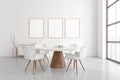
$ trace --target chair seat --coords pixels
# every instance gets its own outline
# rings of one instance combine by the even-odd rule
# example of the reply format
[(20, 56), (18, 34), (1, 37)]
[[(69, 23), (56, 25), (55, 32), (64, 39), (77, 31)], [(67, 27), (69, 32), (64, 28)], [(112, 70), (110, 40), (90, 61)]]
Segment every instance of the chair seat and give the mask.
[(30, 58), (30, 60), (39, 60), (44, 59), (44, 54), (34, 54), (36, 55), (32, 55)]
[(39, 60), (40, 59), (44, 59), (44, 55), (46, 54), (36, 54), (36, 55), (35, 59)]
[(80, 58), (78, 57), (74, 54), (67, 54), (66, 58), (68, 59), (72, 59), (76, 60)]

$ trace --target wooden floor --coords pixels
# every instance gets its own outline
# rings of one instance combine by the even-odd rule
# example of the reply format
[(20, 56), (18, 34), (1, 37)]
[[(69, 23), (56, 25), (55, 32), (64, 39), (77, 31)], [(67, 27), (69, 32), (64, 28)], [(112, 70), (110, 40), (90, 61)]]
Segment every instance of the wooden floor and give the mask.
[[(30, 66), (27, 71), (28, 72), (24, 72), (25, 64), (26, 66), (27, 61), (22, 58), (17, 59), (15, 58), (0, 58), (0, 80), (120, 80), (120, 65), (112, 62), (111, 61), (103, 60), (96, 58), (88, 58), (84, 60), (83, 59), (83, 63), (85, 67), (86, 71), (83, 71), (83, 70), (80, 64), (78, 62), (78, 74), (77, 76), (73, 67), (73, 65), (72, 64), (68, 70), (68, 72), (66, 72), (66, 68), (60, 69), (56, 69), (50, 68), (50, 63), (49, 63), (46, 61), (44, 61), (45, 65), (44, 63), (45, 72), (43, 72), (39, 64), (37, 64), (36, 69), (35, 75), (32, 75), (32, 63)], [(66, 59), (66, 65), (68, 65), (68, 61)]]

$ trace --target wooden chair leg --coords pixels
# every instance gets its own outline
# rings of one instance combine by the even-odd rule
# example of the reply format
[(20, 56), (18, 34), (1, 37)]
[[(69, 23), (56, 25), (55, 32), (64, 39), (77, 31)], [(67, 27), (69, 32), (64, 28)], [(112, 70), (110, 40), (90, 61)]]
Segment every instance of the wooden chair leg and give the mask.
[(75, 59), (74, 61), (73, 68), (75, 68)]
[(26, 66), (25, 71), (25, 73), (27, 69), (31, 61), (32, 60), (29, 60)]
[(16, 52), (16, 58), (19, 58), (18, 52), (18, 48), (15, 48)]
[(36, 59), (34, 62), (35, 70), (36, 68)]
[(33, 74), (34, 76), (35, 66), (35, 59), (33, 62)]
[(45, 56), (48, 62), (49, 62), (49, 60), (46, 54), (45, 55)]
[(78, 71), (77, 60), (75, 60), (76, 66), (76, 74), (78, 74)]
[(39, 63), (43, 71), (45, 71), (41, 63), (41, 60), (38, 60)]
[(85, 71), (85, 69), (83, 65), (82, 64), (81, 60), (79, 58), (79, 61), (84, 71)]
[(70, 65), (72, 61), (72, 59), (71, 59), (66, 70), (66, 72), (67, 72)]

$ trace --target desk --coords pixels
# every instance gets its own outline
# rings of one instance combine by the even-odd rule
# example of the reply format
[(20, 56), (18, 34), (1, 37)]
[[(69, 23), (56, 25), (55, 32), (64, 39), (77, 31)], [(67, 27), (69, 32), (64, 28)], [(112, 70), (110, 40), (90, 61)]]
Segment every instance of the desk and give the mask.
[(69, 47), (64, 48), (66, 47), (62, 48), (53, 48), (45, 47), (41, 47), (43, 48), (38, 48), (40, 51), (45, 50), (50, 51), (54, 51), (51, 63), (50, 67), (53, 68), (65, 68), (66, 67), (64, 57), (62, 51), (73, 51), (77, 48)]

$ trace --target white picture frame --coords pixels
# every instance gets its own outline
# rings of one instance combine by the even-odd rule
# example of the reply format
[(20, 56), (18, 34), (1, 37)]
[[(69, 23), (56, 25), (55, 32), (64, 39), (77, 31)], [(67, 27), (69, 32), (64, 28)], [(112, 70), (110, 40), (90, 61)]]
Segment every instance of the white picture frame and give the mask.
[(65, 37), (67, 38), (71, 38), (75, 39), (76, 38), (80, 38), (80, 19), (78, 18), (67, 18), (69, 19), (65, 19)]
[(44, 36), (44, 19), (42, 18), (30, 18), (29, 21), (29, 37), (32, 38), (43, 38)]
[(63, 19), (59, 18), (49, 18), (48, 21), (48, 38), (63, 38)]

